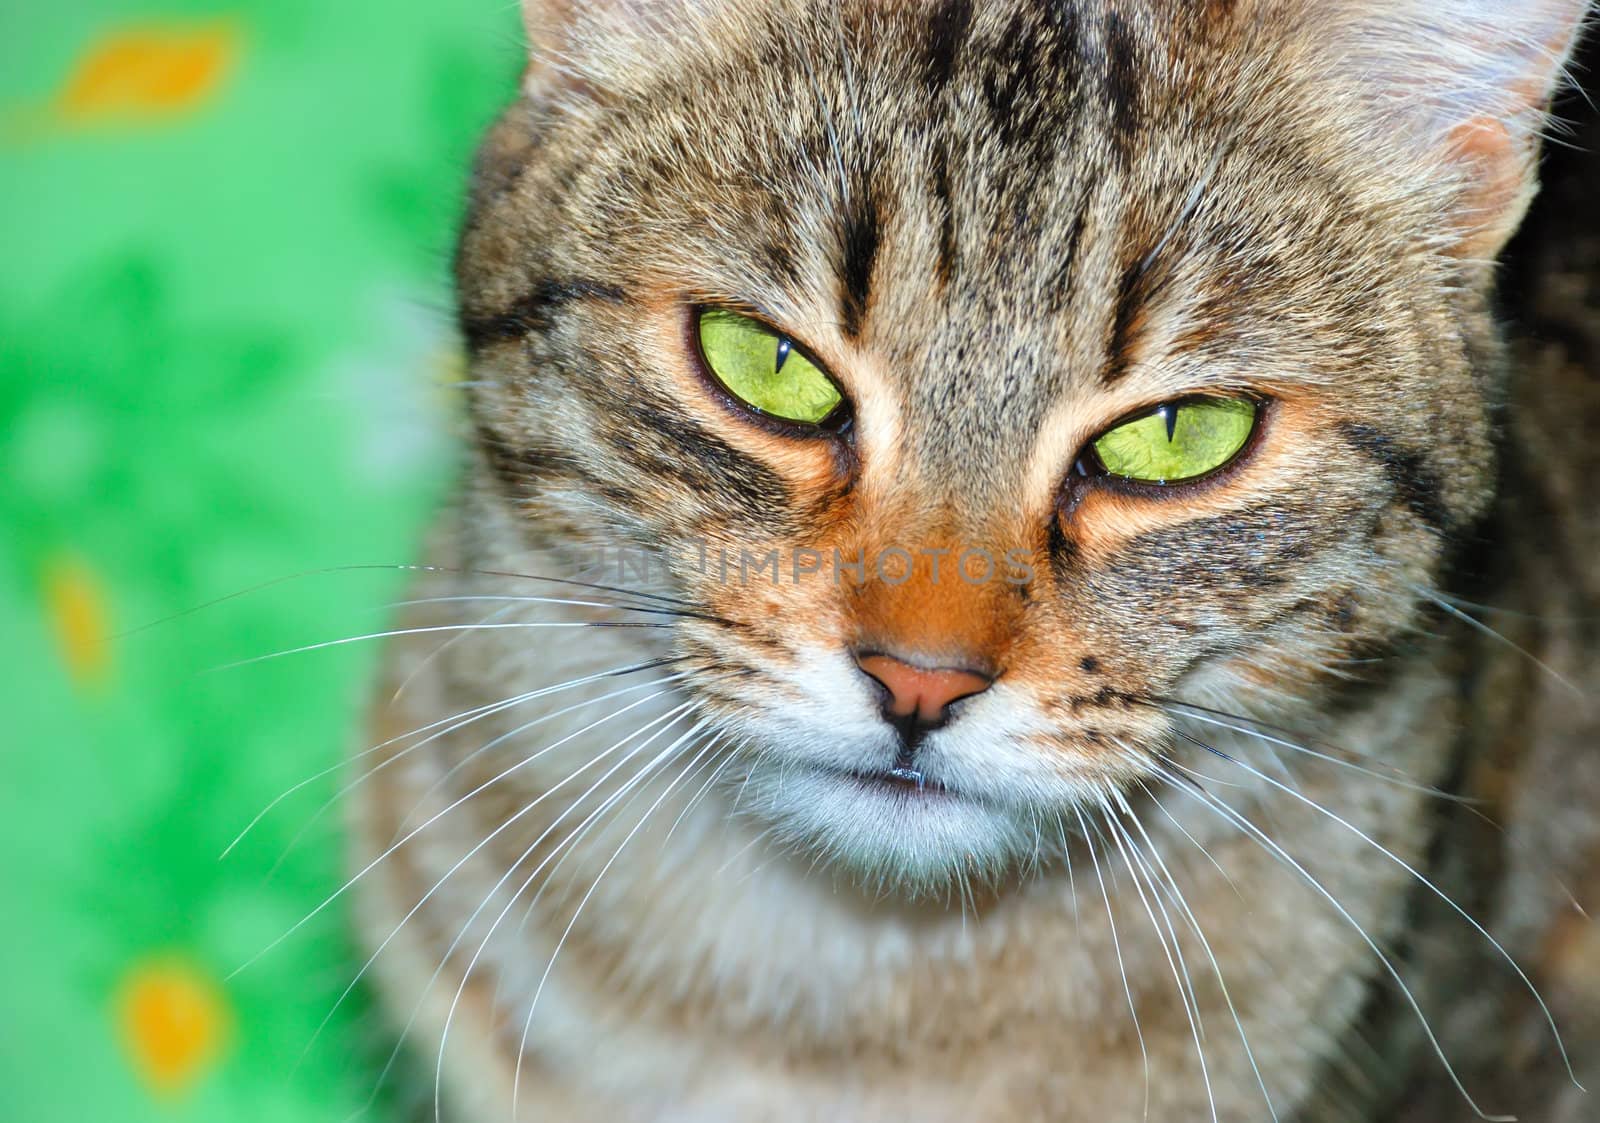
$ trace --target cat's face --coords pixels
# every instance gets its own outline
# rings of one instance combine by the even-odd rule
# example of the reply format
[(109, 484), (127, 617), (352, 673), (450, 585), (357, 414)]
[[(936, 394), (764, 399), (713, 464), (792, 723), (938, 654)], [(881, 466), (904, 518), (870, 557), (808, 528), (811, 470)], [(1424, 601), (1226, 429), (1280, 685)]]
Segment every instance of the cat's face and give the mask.
[[(602, 36), (537, 75), (486, 145), (458, 268), (486, 477), (547, 549), (587, 541), (652, 551), (672, 576), (651, 585), (689, 603), (672, 639), (692, 673), (686, 687), (750, 760), (740, 806), (790, 840), (868, 876), (915, 887), (1022, 858), (1082, 800), (1129, 787), (1177, 748), (1164, 700), (1229, 698), (1229, 708), (1306, 704), (1406, 632), (1453, 533), (1470, 524), (1488, 494), (1493, 350), (1483, 326), (1484, 253), (1510, 218), (1459, 219), (1487, 190), (1446, 174), (1438, 151), (1384, 139), (1381, 112), (1307, 61), (1306, 5), (943, 3), (621, 5)], [(740, 371), (743, 320), (702, 321), (707, 308), (754, 318), (774, 369)], [(1105, 445), (1099, 437), (1160, 407), (1171, 411)], [(885, 706), (929, 718), (886, 719)]]

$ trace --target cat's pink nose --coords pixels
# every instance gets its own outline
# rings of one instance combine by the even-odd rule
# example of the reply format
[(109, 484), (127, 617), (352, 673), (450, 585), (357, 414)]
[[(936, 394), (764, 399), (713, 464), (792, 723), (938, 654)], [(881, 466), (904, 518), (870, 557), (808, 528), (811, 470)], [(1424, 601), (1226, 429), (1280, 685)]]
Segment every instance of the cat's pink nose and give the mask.
[(869, 654), (856, 657), (861, 670), (881, 684), (889, 693), (888, 713), (894, 717), (914, 717), (918, 724), (929, 726), (941, 723), (949, 706), (957, 700), (980, 693), (991, 685), (992, 677), (972, 670), (956, 668), (924, 669), (885, 654)]

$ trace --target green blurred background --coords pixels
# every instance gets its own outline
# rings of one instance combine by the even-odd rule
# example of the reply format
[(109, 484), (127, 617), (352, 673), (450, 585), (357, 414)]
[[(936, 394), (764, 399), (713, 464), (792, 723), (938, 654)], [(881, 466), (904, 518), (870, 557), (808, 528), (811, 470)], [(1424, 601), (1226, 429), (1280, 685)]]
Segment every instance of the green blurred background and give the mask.
[[(358, 967), (341, 899), (236, 977), (229, 974), (311, 912), (342, 879), (337, 811), (315, 817), (342, 777), (326, 774), (275, 808), (224, 861), (218, 853), (277, 794), (335, 764), (355, 741), (364, 680), (377, 650), (365, 642), (208, 672), (227, 663), (381, 627), (406, 578), (394, 570), (316, 571), (407, 562), (454, 469), (448, 438), (456, 354), (448, 311), (447, 259), (474, 137), (513, 90), (522, 57), (514, 3), (505, 0), (98, 0), (0, 5), (0, 620), (5, 674), (0, 675), (0, 859), (5, 917), (0, 918), (0, 1117), (30, 1123), (95, 1120), (345, 1120), (367, 1103), (388, 1048), (368, 1000), (359, 992), (311, 1039)], [(280, 578), (282, 582), (169, 620), (185, 609)], [(369, 1119), (397, 1114), (381, 1096)]]

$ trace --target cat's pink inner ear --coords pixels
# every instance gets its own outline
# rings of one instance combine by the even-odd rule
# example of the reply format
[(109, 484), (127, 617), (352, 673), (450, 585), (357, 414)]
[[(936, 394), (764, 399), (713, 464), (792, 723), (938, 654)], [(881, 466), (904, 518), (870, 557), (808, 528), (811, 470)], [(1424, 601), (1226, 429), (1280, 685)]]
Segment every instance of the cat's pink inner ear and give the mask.
[(1488, 260), (1496, 256), (1522, 219), (1536, 190), (1536, 146), (1526, 138), (1518, 139), (1504, 121), (1482, 115), (1454, 127), (1449, 135), (1449, 157), (1466, 169), (1463, 189), (1458, 199), (1455, 220), (1458, 236), (1451, 248), (1454, 255), (1462, 258)]
[(1493, 23), (1482, 30), (1490, 36), (1474, 45), (1481, 56), (1499, 60), (1473, 76), (1487, 87), (1467, 94), (1466, 104), (1478, 103), (1481, 112), (1451, 125), (1446, 135), (1446, 156), (1465, 172), (1455, 216), (1459, 237), (1452, 249), (1461, 258), (1489, 260), (1496, 256), (1521, 222), (1537, 190), (1538, 154), (1552, 99), (1559, 90), (1566, 61), (1576, 41), (1589, 0), (1544, 0), (1523, 4), (1493, 0), (1533, 18), (1528, 24), (1503, 29), (1504, 39), (1495, 39)]

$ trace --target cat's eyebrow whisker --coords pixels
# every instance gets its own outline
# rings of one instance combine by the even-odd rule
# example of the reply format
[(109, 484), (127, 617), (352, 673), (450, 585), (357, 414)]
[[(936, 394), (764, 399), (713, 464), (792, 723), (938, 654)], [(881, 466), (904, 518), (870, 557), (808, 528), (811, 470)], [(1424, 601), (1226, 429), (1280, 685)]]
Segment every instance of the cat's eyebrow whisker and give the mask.
[(1315, 800), (1267, 776), (1244, 761), (1235, 759), (1237, 766), (1333, 822), (1371, 847), (1402, 869), (1439, 899), (1473, 928), (1511, 968), (1538, 1006), (1550, 1030), (1571, 1082), (1582, 1091), (1564, 1041), (1553, 1014), (1536, 985), (1500, 942), (1474, 917), (1434, 882), (1410, 863), (1357, 826)]
[[(662, 690), (631, 703), (581, 728), (515, 763), (458, 798), (388, 847), (349, 878), (336, 890), (287, 930), (228, 974), (225, 981), (232, 980), (282, 943), (341, 897), (381, 863), (427, 828), (481, 793), (548, 753), (616, 717), (671, 692)], [(658, 718), (641, 728), (646, 728), (664, 718)]]
[(1150, 1079), (1149, 1056), (1132, 993), (1111, 904), (1097, 852), (1081, 808), (1074, 806), (1073, 811), (1079, 823), (1080, 833), (1088, 849), (1106, 912), (1115, 955), (1141, 1055), (1144, 1077), (1144, 1099), (1143, 1118), (1148, 1122), (1150, 1105)]
[[(1393, 962), (1374, 939), (1330, 890), (1282, 847), (1244, 815), (1193, 781), (1183, 781), (1175, 784), (1176, 789), (1194, 798), (1237, 827), (1300, 877), (1303, 882), (1325, 900), (1356, 933), (1367, 946), (1396, 985), (1405, 1001), (1417, 1018), (1420, 1027), (1454, 1087), (1476, 1116), (1488, 1123), (1516, 1123), (1515, 1116), (1491, 1115), (1485, 1112), (1466, 1089), (1414, 994)], [(1157, 765), (1157, 773), (1175, 781), (1181, 779)]]
[(1230, 137), (1218, 142), (1207, 164), (1191, 188), (1178, 212), (1155, 244), (1138, 263), (1135, 276), (1141, 276), (1148, 272), (1176, 236), (1198, 211), (1217, 169), (1235, 143), (1234, 138)]
[[(450, 1030), (461, 999), (477, 965), (500, 925), (538, 874), (556, 856), (554, 851), (538, 863), (496, 916), (468, 962), (448, 1009), (441, 1034), (435, 1069), (434, 1102), (435, 1123), (443, 1119), (442, 1102), (443, 1069)], [(681, 747), (706, 727), (702, 718), (648, 762), (616, 792), (609, 796), (588, 815), (591, 819), (601, 814), (659, 766), (677, 755)], [(691, 711), (695, 703), (689, 702), (679, 708), (671, 721), (638, 746), (597, 780), (578, 800), (573, 801), (557, 820), (574, 811), (613, 774)], [(524, 850), (485, 896), (484, 900), (463, 925), (461, 934), (465, 933), (476, 918), (548, 834), (549, 829)], [(441, 958), (441, 966), (448, 961), (459, 941), (459, 936)]]
[(467, 861), (547, 797), (654, 726), (663, 726), (645, 740), (627, 751), (624, 756), (567, 806), (511, 865), (464, 924), (427, 981), (378, 1078), (379, 1087), (392, 1068), (408, 1035), (449, 959), (477, 916), (526, 858), (595, 790), (675, 723), (693, 704), (685, 702), (630, 732), (607, 749), (587, 759), (562, 780), (546, 788), (531, 802), (509, 816), (439, 878), (372, 953), (319, 1026), (319, 1033), (385, 948), (424, 905)]
[[(675, 657), (627, 665), (569, 680), (468, 709), (387, 739), (315, 773), (285, 790), (267, 804), (228, 845), (218, 857), (224, 860), (272, 810), (294, 794), (328, 775), (344, 770), (352, 764), (408, 738), (439, 729), (424, 740), (408, 747), (389, 759), (393, 760), (482, 718), (538, 698), (603, 679), (666, 666), (678, 661)], [(386, 765), (379, 763), (363, 775), (370, 776)]]
[[(1203, 1023), (1199, 1015), (1199, 1002), (1178, 942), (1178, 937), (1165, 906), (1157, 896), (1153, 910), (1151, 899), (1155, 888), (1151, 884), (1151, 895), (1147, 895), (1140, 867), (1130, 855), (1121, 830), (1115, 820), (1111, 804), (1104, 795), (1097, 801), (1103, 819), (1130, 875), (1137, 895), (1148, 917), (1173, 976), (1190, 1030), (1213, 1123), (1218, 1123), (1217, 1107), (1205, 1053)], [(1161, 922), (1156, 917), (1157, 909), (1161, 914)]]
[[(846, 169), (842, 146), (831, 113), (826, 113), (821, 116), (837, 176), (841, 202), (848, 204), (854, 195)], [(807, 52), (798, 52), (796, 56), (805, 70), (812, 94), (819, 104), (827, 104), (827, 100)]]

